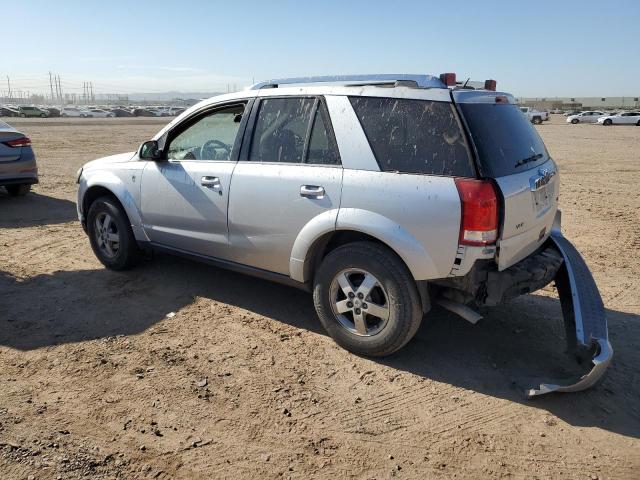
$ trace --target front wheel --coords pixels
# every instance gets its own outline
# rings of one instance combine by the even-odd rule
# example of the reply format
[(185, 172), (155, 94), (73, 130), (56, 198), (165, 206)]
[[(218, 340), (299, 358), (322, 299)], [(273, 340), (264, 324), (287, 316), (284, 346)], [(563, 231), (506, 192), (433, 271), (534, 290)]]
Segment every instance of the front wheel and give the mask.
[(573, 123), (574, 125), (579, 123), (579, 120), (577, 119), (572, 119), (571, 121), (572, 125)]
[(139, 257), (139, 249), (126, 214), (113, 198), (105, 196), (99, 198), (92, 203), (87, 214), (87, 231), (93, 251), (103, 265), (112, 270), (125, 270), (134, 266)]
[(354, 242), (336, 249), (325, 257), (315, 277), (313, 294), (315, 307), (322, 325), (333, 339), (342, 347), (357, 354), (372, 356), (385, 356), (396, 352), (412, 339), (421, 324), (422, 316), (422, 307), (419, 293), (413, 277), (402, 261), (391, 250), (372, 242)]
[(20, 184), (16, 185), (9, 185), (5, 187), (9, 195), (14, 197), (27, 195), (31, 189), (31, 184)]
[(605, 119), (603, 123), (605, 126), (609, 126), (612, 125), (612, 120), (610, 119)]
[(541, 117), (534, 117), (532, 121), (532, 123), (538, 125), (542, 123), (542, 121)]

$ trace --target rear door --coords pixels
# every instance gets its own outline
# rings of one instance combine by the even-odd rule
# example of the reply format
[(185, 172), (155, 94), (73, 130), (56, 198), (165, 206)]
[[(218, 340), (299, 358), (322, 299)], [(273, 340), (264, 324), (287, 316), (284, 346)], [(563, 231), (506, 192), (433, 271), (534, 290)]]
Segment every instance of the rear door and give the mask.
[(486, 178), (494, 178), (502, 197), (502, 222), (498, 248), (498, 263), (501, 270), (507, 268), (535, 251), (548, 237), (557, 209), (559, 186), (559, 179), (556, 166), (535, 128), (523, 118), (516, 106), (512, 104), (512, 97), (501, 94), (468, 91), (454, 93), (454, 97), (467, 124), (471, 138), (476, 148), (481, 175)]
[(323, 99), (315, 97), (265, 97), (254, 107), (240, 159), (232, 176), (229, 206), (229, 237), (232, 260), (246, 265), (290, 276), (290, 259), (293, 245), (301, 229), (318, 215), (329, 212), (335, 222), (341, 198), (342, 168), (328, 113)]

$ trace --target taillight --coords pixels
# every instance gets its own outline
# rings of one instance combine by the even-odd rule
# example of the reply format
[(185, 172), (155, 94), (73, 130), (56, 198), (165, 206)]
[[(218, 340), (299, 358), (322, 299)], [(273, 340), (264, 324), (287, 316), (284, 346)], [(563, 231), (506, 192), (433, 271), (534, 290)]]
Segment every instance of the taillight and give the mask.
[(30, 146), (31, 144), (31, 140), (27, 137), (22, 137), (20, 138), (3, 142), (6, 145), (12, 147), (23, 147)]
[(498, 230), (498, 201), (495, 189), (491, 182), (481, 180), (461, 178), (456, 178), (455, 183), (461, 199), (462, 215), (459, 240), (461, 244), (479, 246), (490, 244), (497, 240)]

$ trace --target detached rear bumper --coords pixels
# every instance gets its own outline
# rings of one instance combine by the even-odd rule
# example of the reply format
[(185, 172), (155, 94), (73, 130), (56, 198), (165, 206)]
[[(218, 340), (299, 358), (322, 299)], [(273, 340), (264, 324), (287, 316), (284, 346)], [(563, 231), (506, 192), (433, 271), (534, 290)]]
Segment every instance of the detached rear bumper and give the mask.
[(526, 392), (528, 397), (532, 397), (553, 392), (575, 392), (589, 388), (598, 382), (605, 372), (613, 356), (613, 351), (608, 336), (608, 328), (605, 310), (598, 288), (583, 258), (577, 250), (558, 230), (553, 230), (551, 237), (563, 257), (564, 261), (555, 278), (561, 303), (566, 330), (569, 350), (577, 354), (588, 352), (592, 354), (592, 369), (573, 384), (563, 385), (552, 383), (545, 383)]

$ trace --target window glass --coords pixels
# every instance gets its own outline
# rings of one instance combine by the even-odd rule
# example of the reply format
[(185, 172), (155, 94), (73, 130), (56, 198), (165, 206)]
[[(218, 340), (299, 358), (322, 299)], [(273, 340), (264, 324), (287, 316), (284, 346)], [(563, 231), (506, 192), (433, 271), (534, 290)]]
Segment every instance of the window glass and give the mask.
[(481, 103), (460, 103), (459, 107), (467, 123), (472, 140), (477, 150), (480, 164), (485, 175), (496, 178), (522, 172), (538, 166), (547, 161), (549, 156), (542, 140), (533, 125), (520, 113), (515, 105), (511, 104)]
[(303, 159), (304, 144), (315, 99), (309, 98), (266, 98), (261, 101), (253, 135), (249, 156), (249, 160), (263, 162), (276, 162), (301, 163)]
[(310, 164), (339, 165), (340, 161), (338, 150), (333, 138), (329, 132), (330, 126), (328, 120), (329, 116), (323, 103), (319, 103), (311, 133), (306, 162)]
[(167, 158), (175, 160), (228, 160), (232, 159), (232, 153), (245, 105), (237, 105), (216, 111), (198, 120), (171, 140), (167, 150)]
[[(364, 97), (350, 97), (351, 102), (365, 132), (381, 170), (386, 171), (453, 176), (474, 176), (475, 172), (463, 132), (452, 105), (444, 102), (390, 98)], [(524, 119), (520, 111), (516, 110), (522, 119)]]

